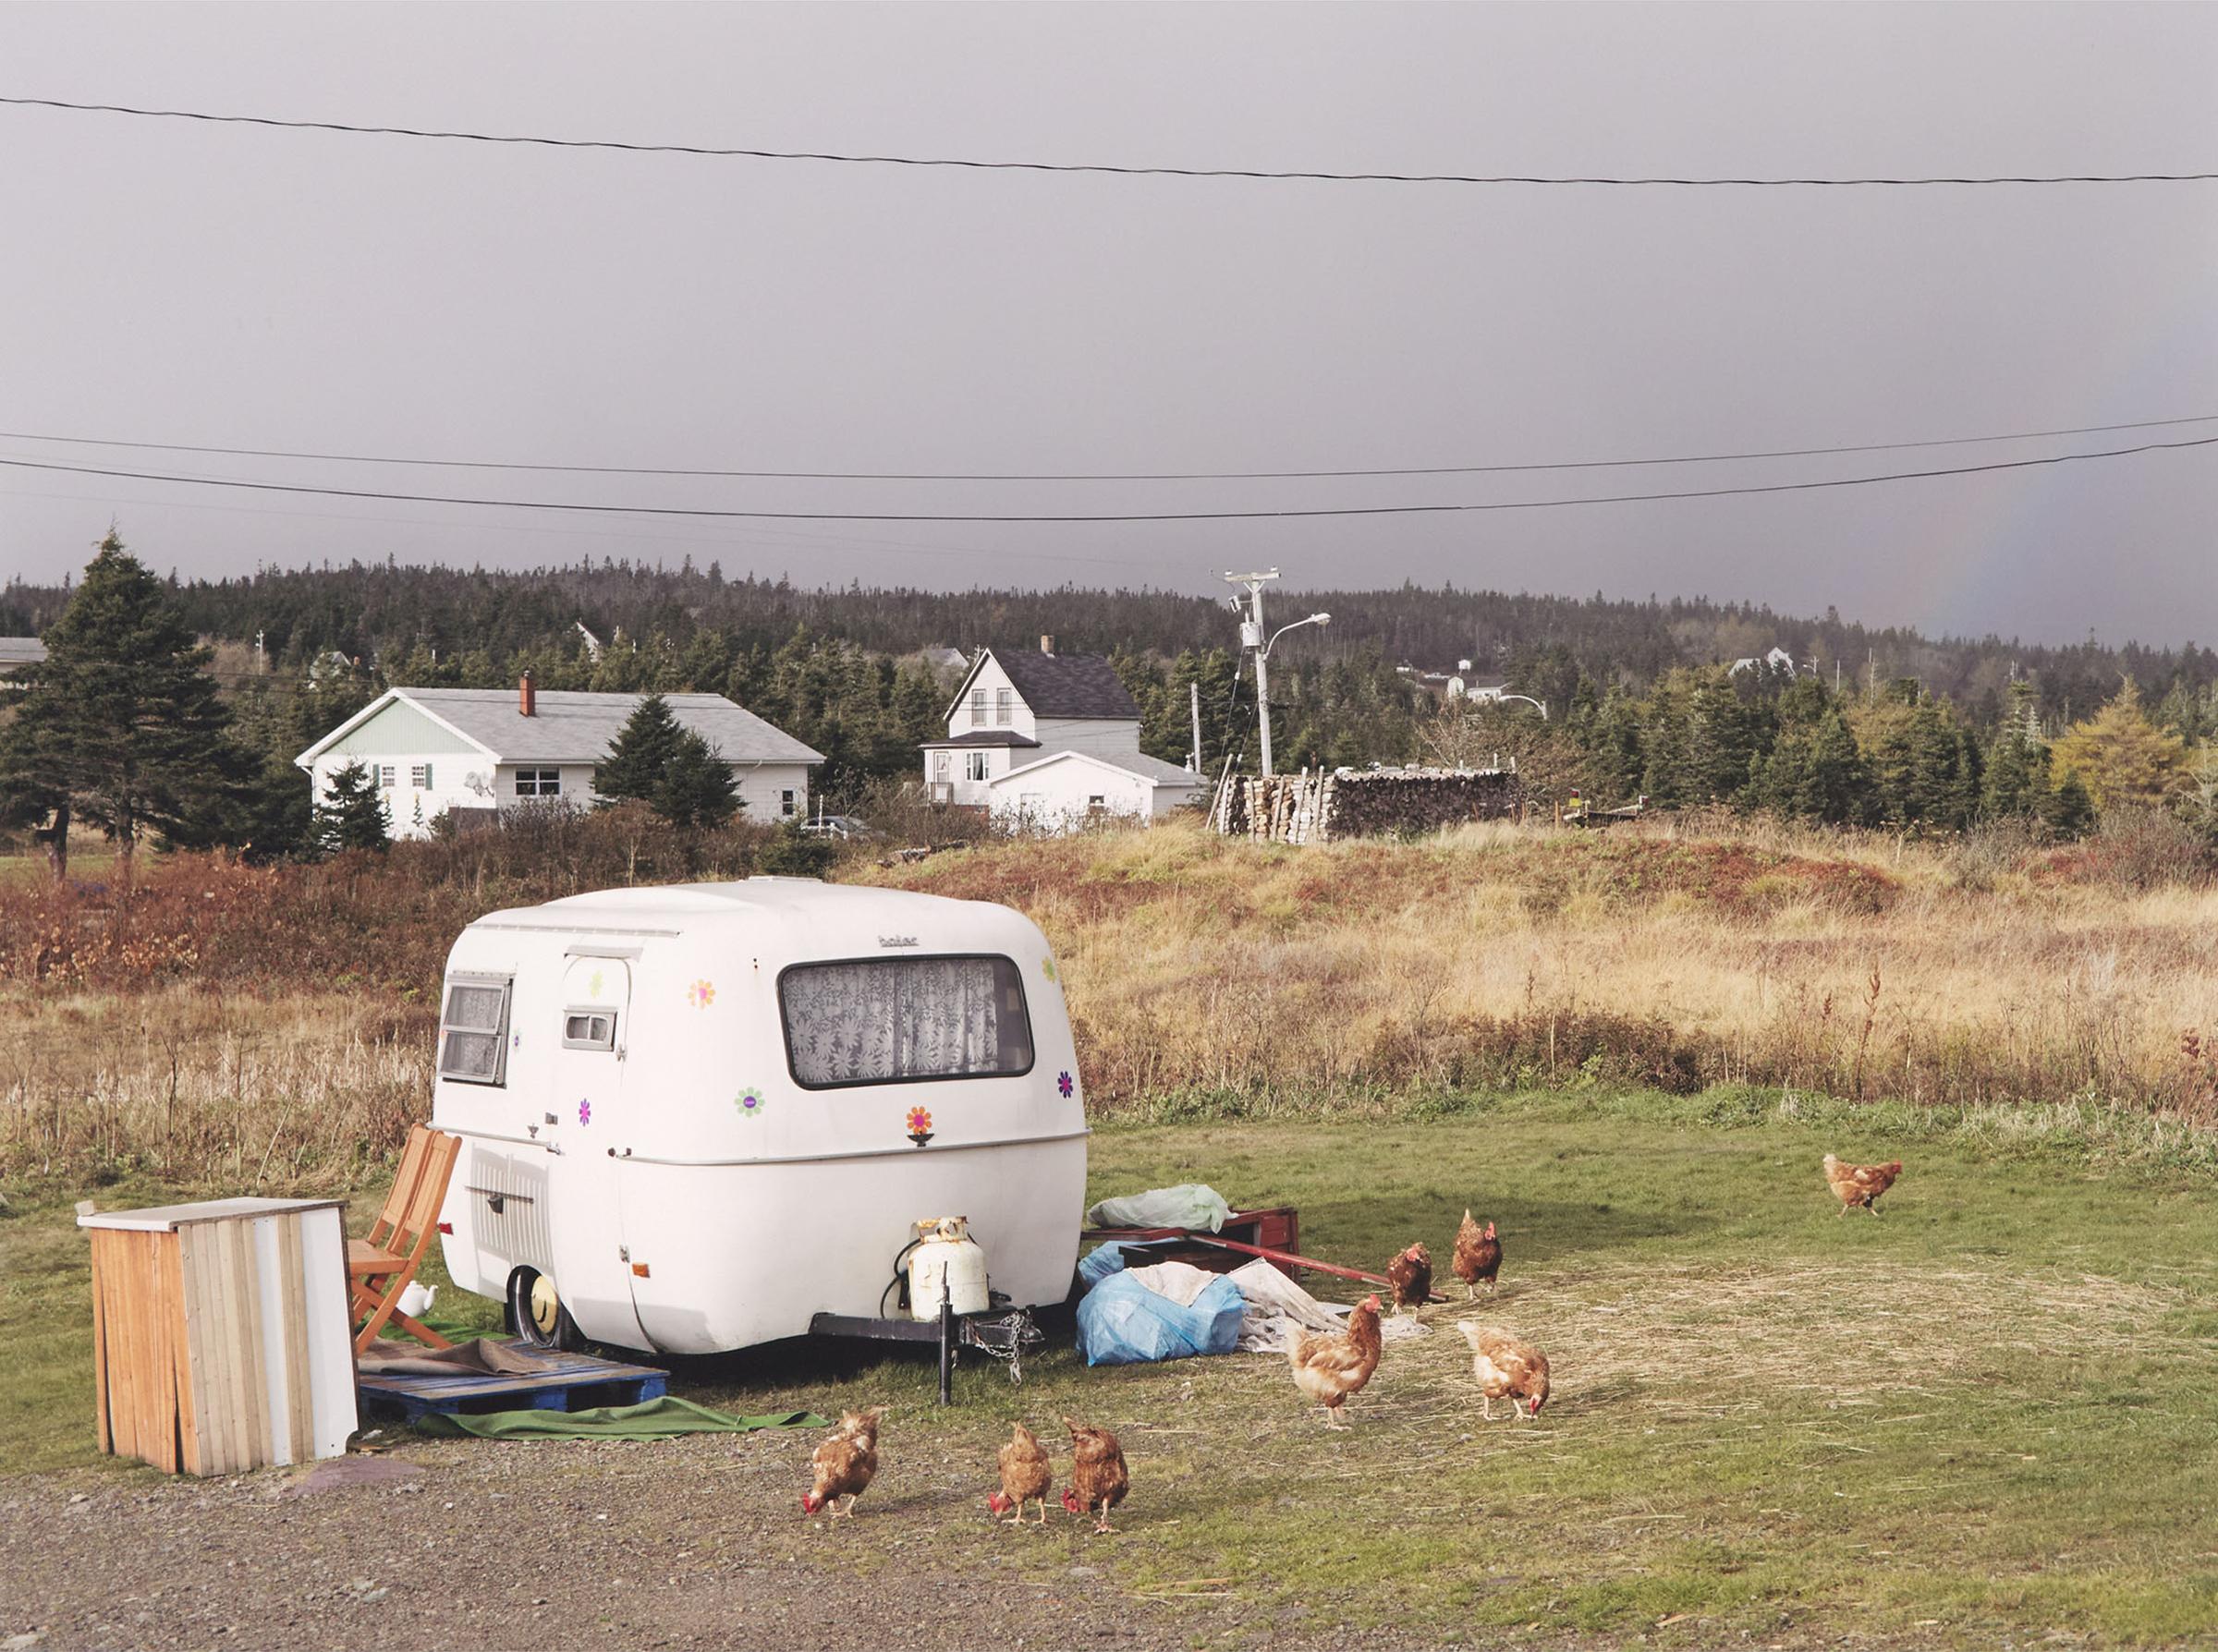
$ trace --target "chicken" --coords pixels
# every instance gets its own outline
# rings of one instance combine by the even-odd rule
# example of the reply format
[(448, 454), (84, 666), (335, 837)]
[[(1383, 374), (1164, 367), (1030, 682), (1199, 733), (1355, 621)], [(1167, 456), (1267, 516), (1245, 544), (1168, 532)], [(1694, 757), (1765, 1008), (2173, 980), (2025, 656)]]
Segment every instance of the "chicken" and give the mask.
[(1327, 1427), (1343, 1428), (1348, 1427), (1341, 1414), (1347, 1401), (1364, 1388), (1378, 1367), (1382, 1349), (1378, 1298), (1374, 1294), (1354, 1308), (1344, 1333), (1314, 1332), (1298, 1335), (1287, 1352), (1292, 1377), (1304, 1394), (1325, 1409)]
[(1414, 1243), (1396, 1257), (1388, 1266), (1387, 1276), (1396, 1309), (1420, 1309), (1431, 1295), (1432, 1268), (1429, 1253), (1421, 1243)]
[[(1459, 1323), (1459, 1329), (1473, 1349), (1473, 1372), (1481, 1391), (1484, 1419), (1491, 1421), (1493, 1399), (1508, 1397), (1515, 1414), (1536, 1419), (1550, 1392), (1549, 1361), (1539, 1349), (1501, 1330), (1466, 1320)], [(1529, 1412), (1518, 1408), (1521, 1398), (1529, 1405)]]
[(1072, 1513), (1091, 1512), (1097, 1514), (1096, 1532), (1106, 1533), (1114, 1530), (1109, 1522), (1109, 1510), (1124, 1500), (1129, 1488), (1129, 1474), (1116, 1438), (1107, 1429), (1083, 1425), (1066, 1416), (1063, 1419), (1071, 1435), (1074, 1451), (1073, 1485), (1063, 1493), (1063, 1505)]
[(1026, 1503), (1037, 1500), (1040, 1505), (1039, 1525), (1047, 1524), (1047, 1495), (1053, 1479), (1051, 1458), (1031, 1429), (1020, 1421), (1012, 1425), (1012, 1439), (999, 1450), (1000, 1489), (988, 1498), (989, 1506), (997, 1516), (1014, 1511), (1003, 1524), (1022, 1524)]
[[(855, 1501), (874, 1477), (877, 1466), (877, 1430), (883, 1409), (874, 1407), (865, 1412), (846, 1412), (832, 1435), (817, 1446), (812, 1457), (812, 1485), (802, 1500), (803, 1512), (810, 1514), (830, 1504), (832, 1519), (852, 1516)], [(836, 1503), (843, 1495), (847, 1500), (844, 1512)]]
[(1481, 1230), (1468, 1207), (1456, 1239), (1452, 1267), (1456, 1277), (1467, 1284), (1468, 1300), (1475, 1300), (1477, 1283), (1486, 1282), (1491, 1294), (1495, 1292), (1503, 1251), (1492, 1220)]
[(1823, 1158), (1823, 1170), (1829, 1186), (1841, 1202), (1839, 1215), (1845, 1216), (1848, 1209), (1860, 1205), (1876, 1216), (1878, 1198), (1888, 1190), (1903, 1171), (1901, 1160), (1881, 1165), (1857, 1165), (1845, 1162), (1830, 1153)]

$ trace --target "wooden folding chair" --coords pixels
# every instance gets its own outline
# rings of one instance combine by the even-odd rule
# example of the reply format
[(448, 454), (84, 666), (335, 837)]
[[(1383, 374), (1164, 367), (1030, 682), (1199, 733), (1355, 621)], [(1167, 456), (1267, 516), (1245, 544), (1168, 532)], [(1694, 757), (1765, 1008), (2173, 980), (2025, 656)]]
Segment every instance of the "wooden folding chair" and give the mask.
[(353, 1317), (360, 1323), (353, 1341), (357, 1354), (367, 1348), (389, 1323), (434, 1349), (447, 1349), (451, 1342), (397, 1307), (398, 1297), (413, 1280), (437, 1231), (439, 1214), (461, 1144), (459, 1136), (420, 1125), (412, 1127), (389, 1196), (366, 1239), (349, 1241), (347, 1260)]

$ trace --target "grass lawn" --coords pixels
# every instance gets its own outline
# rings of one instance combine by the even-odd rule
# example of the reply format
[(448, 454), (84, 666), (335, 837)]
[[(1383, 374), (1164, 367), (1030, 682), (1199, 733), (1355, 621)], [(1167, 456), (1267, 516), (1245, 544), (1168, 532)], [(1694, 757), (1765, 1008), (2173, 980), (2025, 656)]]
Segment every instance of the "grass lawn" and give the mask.
[[(1149, 1597), (1233, 1601), (1194, 1610), (1197, 1640), (1239, 1626), (1383, 1622), (1482, 1640), (1526, 1625), (1692, 1644), (1739, 1632), (1798, 1644), (1851, 1633), (1874, 1642), (1979, 1644), (2063, 1630), (2114, 1643), (2218, 1636), (2218, 1208), (2208, 1172), (2124, 1163), (2030, 1135), (2002, 1140), (1897, 1110), (1829, 1111), (1830, 1124), (1706, 1098), (1561, 1097), (1484, 1103), (1427, 1122), (1105, 1128), (1092, 1143), (1095, 1193), (1205, 1179), (1237, 1201), (1297, 1202), (1310, 1253), (1376, 1268), (1410, 1239), (1425, 1239), (1442, 1269), (1464, 1205), (1500, 1223), (1506, 1252), (1499, 1301), (1430, 1309), (1430, 1336), (1391, 1345), (1348, 1434), (1327, 1434), (1275, 1362), (1243, 1357), (1088, 1371), (1064, 1348), (1034, 1363), (1019, 1391), (994, 1369), (964, 1372), (955, 1410), (936, 1412), (928, 1364), (786, 1349), (678, 1365), (677, 1391), (737, 1409), (887, 1403), (884, 1476), (938, 1476), (946, 1495), (903, 1511), (899, 1528), (949, 1563), (993, 1545), (1049, 1574), (1081, 1561)], [(92, 1472), (83, 1245), (61, 1209), (0, 1219), (0, 1462), (11, 1470)], [(986, 1530), (979, 1508), (1011, 1416), (1058, 1438), (1064, 1410), (1119, 1431), (1136, 1482), (1115, 1538), (1091, 1538), (1069, 1521), (1031, 1537)], [(1469, 1312), (1509, 1325), (1549, 1351), (1554, 1391), (1542, 1421), (1481, 1423), (1456, 1319)], [(1837, 1217), (1816, 1164), (1823, 1151), (1908, 1161), (1883, 1217)]]

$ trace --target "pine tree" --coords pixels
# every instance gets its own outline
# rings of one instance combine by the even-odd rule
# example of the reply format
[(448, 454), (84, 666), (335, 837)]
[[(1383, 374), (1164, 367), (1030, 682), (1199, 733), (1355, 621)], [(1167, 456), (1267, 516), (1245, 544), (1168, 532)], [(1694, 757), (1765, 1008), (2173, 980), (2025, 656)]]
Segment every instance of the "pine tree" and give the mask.
[(2073, 724), (2053, 745), (2053, 757), (2056, 771), (2078, 778), (2096, 809), (2103, 811), (2119, 805), (2153, 805), (2180, 784), (2186, 765), (2186, 742), (2178, 735), (2157, 727), (2144, 712), (2137, 686), (2128, 678), (2115, 697), (2092, 717)]
[(2093, 823), (2095, 808), (2088, 790), (2077, 774), (2067, 772), (2059, 785), (2047, 796), (2042, 817), (2051, 830), (2060, 837), (2076, 838), (2084, 834)]
[(333, 773), (325, 796), (316, 805), (312, 835), (316, 845), (327, 855), (358, 848), (384, 850), (390, 843), (385, 809), (372, 771), (360, 761), (347, 764)]
[(687, 732), (678, 723), (663, 696), (656, 694), (642, 698), (612, 744), (607, 757), (595, 768), (592, 784), (595, 794), (604, 803), (629, 798), (652, 802), (664, 785)]
[(15, 727), (0, 755), (6, 771), (0, 788), (18, 802), (43, 799), (57, 812), (55, 849), (57, 872), (67, 869), (67, 825), (72, 816), (105, 829), (116, 846), (121, 879), (128, 883), (141, 836), (184, 830), (205, 808), (210, 791), (226, 784), (228, 713), (207, 670), (212, 652), (200, 647), (159, 579), (132, 556), (111, 528), (66, 610), (45, 634), (46, 658), (18, 673), (11, 695), (18, 706)]
[(680, 731), (676, 747), (650, 802), (656, 813), (680, 828), (714, 828), (726, 824), (739, 808), (732, 769), (702, 736), (690, 731)]

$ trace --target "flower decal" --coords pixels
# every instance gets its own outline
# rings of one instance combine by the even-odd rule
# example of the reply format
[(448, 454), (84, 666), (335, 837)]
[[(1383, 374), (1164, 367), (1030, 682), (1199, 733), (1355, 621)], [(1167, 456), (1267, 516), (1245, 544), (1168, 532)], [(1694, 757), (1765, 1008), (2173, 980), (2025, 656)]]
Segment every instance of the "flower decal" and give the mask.
[(735, 1098), (735, 1105), (741, 1117), (750, 1119), (761, 1117), (766, 1108), (767, 1099), (758, 1088), (749, 1087), (741, 1090)]
[(1076, 1086), (1074, 1076), (1069, 1071), (1064, 1071), (1058, 1075), (1057, 1086), (1060, 1095), (1066, 1099), (1073, 1096)]
[(910, 1109), (907, 1116), (907, 1126), (909, 1138), (916, 1146), (922, 1147), (932, 1137), (932, 1116), (925, 1107), (918, 1106)]
[(1042, 974), (1050, 982), (1057, 980), (1057, 968), (1052, 956), (1043, 958), (1042, 964)]
[(521, 1036), (519, 1032), (512, 1034), (511, 1050), (520, 1050), (521, 1042)]
[(604, 980), (603, 972), (597, 968), (589, 978), (588, 984), (590, 996), (597, 1000), (603, 995)]
[(590, 1099), (580, 1099), (578, 1110), (578, 1118), (581, 1126), (590, 1125), (591, 1114), (591, 1109)]
[(714, 1002), (715, 990), (713, 984), (705, 979), (696, 979), (688, 990), (689, 1000), (697, 1009), (707, 1009)]

